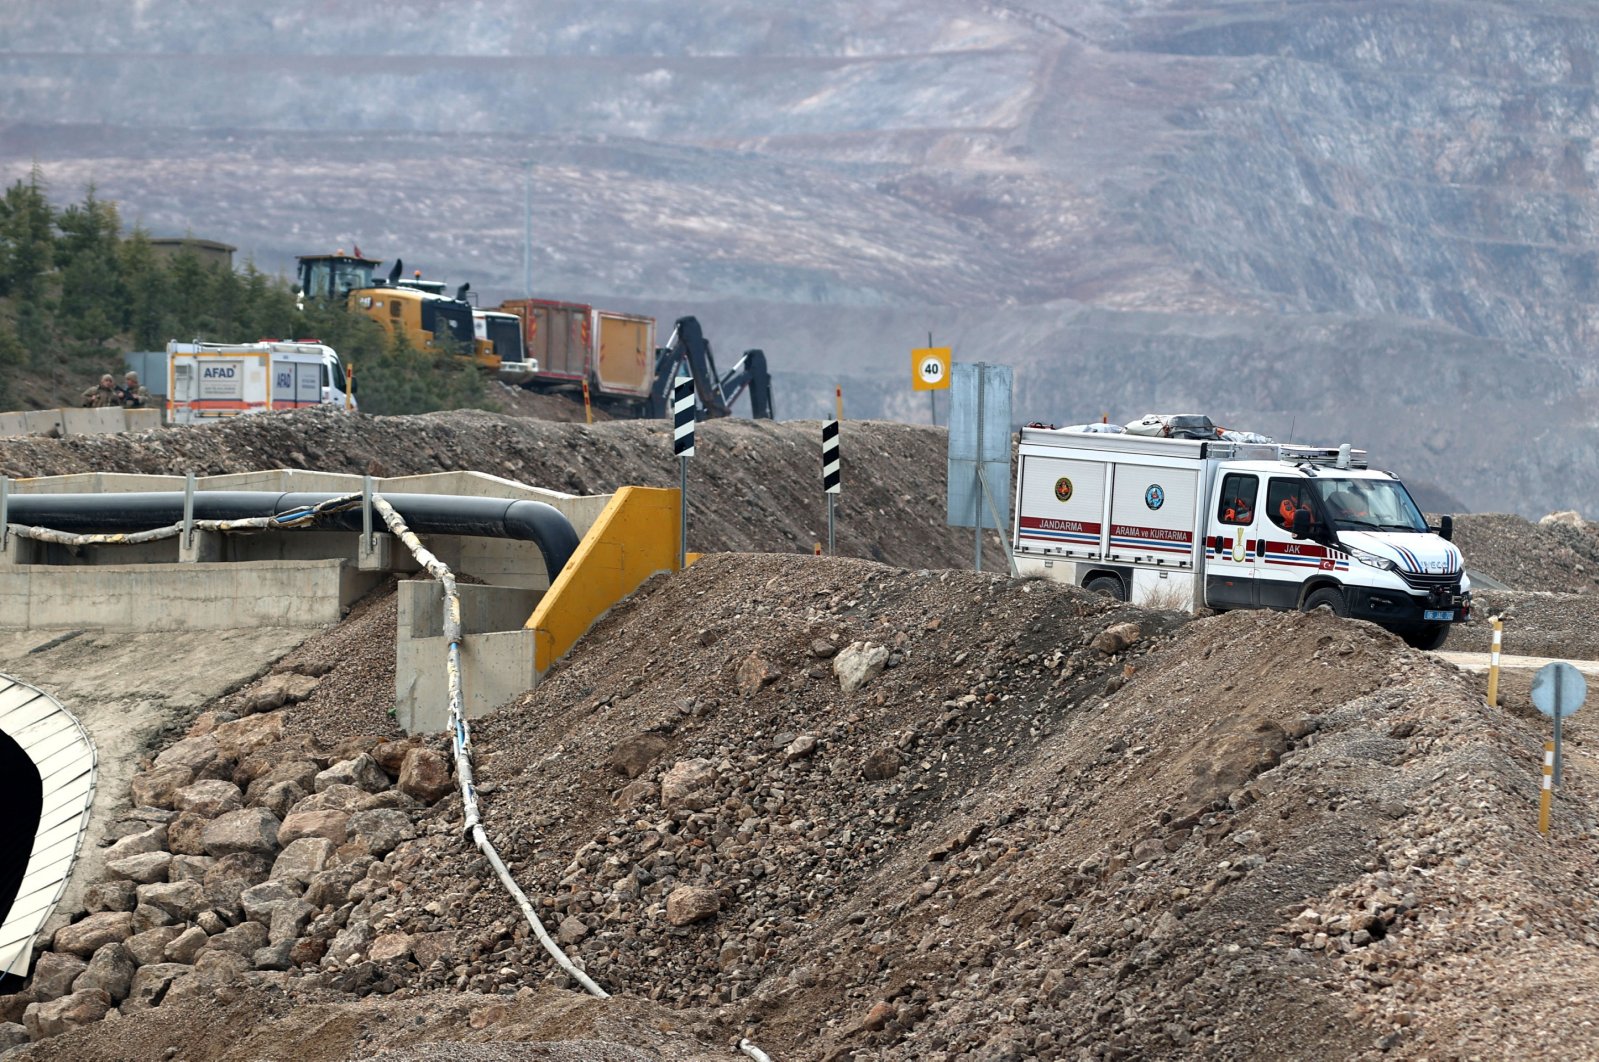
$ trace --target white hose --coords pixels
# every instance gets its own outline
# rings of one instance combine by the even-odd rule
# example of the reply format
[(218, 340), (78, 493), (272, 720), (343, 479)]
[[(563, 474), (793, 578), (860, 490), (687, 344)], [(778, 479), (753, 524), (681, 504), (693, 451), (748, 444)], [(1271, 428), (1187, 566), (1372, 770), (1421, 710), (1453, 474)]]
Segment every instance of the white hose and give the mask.
[(489, 861), (500, 881), (518, 905), (540, 943), (557, 964), (595, 998), (609, 998), (609, 994), (578, 968), (550, 936), (525, 893), (517, 884), (481, 825), (471, 762), (470, 730), (462, 708), (460, 657), (460, 603), (455, 579), (450, 569), (426, 549), (393, 508), (381, 495), (373, 494), (371, 502), (391, 532), (404, 543), (419, 563), (442, 584), (445, 596), (445, 636), (449, 643), (448, 670), (449, 723), (454, 737), (455, 760), (464, 813), (463, 830)]
[[(289, 529), (314, 524), (323, 516), (358, 507), (362, 501), (360, 493), (328, 499), (314, 506), (302, 507), (268, 517), (251, 517), (232, 520), (192, 520), (189, 525), (196, 530), (235, 533)], [(14, 523), (8, 524), (8, 531), (24, 538), (64, 545), (128, 545), (145, 543), (175, 537), (182, 533), (185, 525), (181, 522), (168, 526), (130, 533), (100, 533), (78, 534)]]
[[(449, 643), (448, 659), (449, 723), (453, 735), (457, 775), (463, 801), (464, 831), (489, 861), (503, 886), (515, 901), (547, 954), (591, 995), (598, 998), (610, 998), (609, 994), (578, 968), (549, 935), (523, 890), (518, 886), (482, 827), (472, 772), (470, 731), (462, 706), (460, 658), (460, 603), (454, 574), (426, 548), (382, 495), (372, 494), (371, 503), (389, 529), (407, 547), (418, 562), (443, 585), (445, 597), (444, 633)], [(740, 1038), (736, 1049), (757, 1062), (772, 1062), (769, 1056), (749, 1040)]]

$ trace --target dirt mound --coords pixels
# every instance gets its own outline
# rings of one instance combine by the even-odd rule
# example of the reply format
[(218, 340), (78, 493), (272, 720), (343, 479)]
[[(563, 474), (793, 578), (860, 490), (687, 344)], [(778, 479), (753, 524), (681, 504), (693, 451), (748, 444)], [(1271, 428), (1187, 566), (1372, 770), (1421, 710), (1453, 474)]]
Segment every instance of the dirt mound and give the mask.
[[(1543, 1044), (1578, 1042), (1599, 965), (1583, 941), (1599, 929), (1587, 884), (1594, 878), (1595, 794), (1579, 716), (1551, 844), (1534, 833), (1541, 725), (1485, 706), (1473, 681), (1369, 625), (1322, 615), (1239, 613), (1201, 620), (1134, 609), (1048, 582), (776, 556), (710, 556), (681, 575), (655, 580), (616, 610), (542, 686), (473, 729), (487, 829), (559, 940), (620, 1001), (569, 1006), (633, 1018), (630, 1035), (479, 1010), (485, 997), (535, 1009), (576, 995), (528, 997), (530, 983), (566, 984), (460, 833), (457, 796), (426, 805), (377, 793), (371, 803), (409, 816), (412, 834), (314, 913), (287, 971), (251, 973), (215, 988), (177, 970), (172, 1001), (35, 1046), (21, 1057), (110, 1058), (147, 1042), (153, 1020), (186, 1058), (262, 1058), (269, 1025), (292, 1011), (290, 1046), (317, 1024), (336, 1031), (317, 1060), (406, 1048), (397, 1058), (443, 1058), (441, 1042), (597, 1040), (678, 1058), (639, 1036), (672, 1030), (717, 1053), (742, 1034), (783, 1059), (1356, 1056), (1399, 1047), (1424, 1055), (1492, 1055), (1515, 1035)], [(162, 1016), (216, 996), (238, 1006), (226, 1051)], [(255, 754), (255, 763), (294, 758), (289, 745)], [(507, 1046), (483, 1058), (544, 1057)]]
[(1513, 590), (1565, 593), (1591, 593), (1599, 582), (1599, 535), (1592, 530), (1561, 523), (1538, 524), (1508, 513), (1456, 516), (1454, 542), (1460, 547), (1470, 571), (1481, 573)]
[(1485, 590), (1474, 592), (1473, 616), (1470, 622), (1453, 627), (1444, 648), (1452, 651), (1489, 652), (1492, 638), (1491, 620), (1495, 615), (1503, 617), (1503, 652), (1512, 655), (1586, 660), (1599, 659), (1599, 594), (1584, 594)]
[[(407, 417), (354, 416), (319, 408), (120, 436), (0, 438), (0, 475), (23, 477), (90, 471), (204, 475), (282, 467), (389, 476), (472, 469), (570, 493), (606, 493), (624, 485), (676, 487), (680, 479), (668, 422), (638, 420), (563, 424), (468, 410)], [(827, 537), (826, 504), (820, 481), (820, 426), (816, 422), (727, 419), (699, 424), (689, 472), (690, 549), (808, 552)], [(837, 500), (837, 552), (909, 566), (970, 566), (972, 534), (945, 526), (946, 435), (940, 428), (850, 420), (842, 433), (844, 492)], [(984, 566), (1003, 570), (1004, 554), (990, 534)]]

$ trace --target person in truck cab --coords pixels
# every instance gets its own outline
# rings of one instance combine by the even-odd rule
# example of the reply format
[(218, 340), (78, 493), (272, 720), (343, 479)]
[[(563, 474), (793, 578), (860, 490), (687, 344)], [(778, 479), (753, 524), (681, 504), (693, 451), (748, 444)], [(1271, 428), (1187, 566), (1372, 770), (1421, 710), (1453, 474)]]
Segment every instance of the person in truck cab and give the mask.
[(1350, 491), (1333, 491), (1326, 498), (1334, 520), (1349, 520), (1354, 521), (1363, 520), (1369, 515), (1366, 503), (1360, 496)]
[(1272, 522), (1280, 528), (1292, 533), (1295, 514), (1299, 511), (1305, 511), (1310, 514), (1313, 528), (1320, 523), (1310, 498), (1308, 489), (1293, 481), (1273, 480), (1268, 494), (1266, 511)]
[(1229, 523), (1243, 525), (1253, 521), (1252, 503), (1242, 497), (1235, 497), (1224, 506), (1223, 519)]

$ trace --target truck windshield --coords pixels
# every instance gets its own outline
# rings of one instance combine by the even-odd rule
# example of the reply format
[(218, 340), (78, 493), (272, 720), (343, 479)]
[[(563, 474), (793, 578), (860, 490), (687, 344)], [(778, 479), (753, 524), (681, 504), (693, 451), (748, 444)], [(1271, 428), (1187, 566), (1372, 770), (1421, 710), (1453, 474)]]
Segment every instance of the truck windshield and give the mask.
[(1364, 530), (1416, 533), (1426, 533), (1428, 527), (1418, 508), (1402, 484), (1396, 480), (1336, 479), (1319, 477), (1311, 481), (1323, 508), (1336, 529), (1353, 531)]

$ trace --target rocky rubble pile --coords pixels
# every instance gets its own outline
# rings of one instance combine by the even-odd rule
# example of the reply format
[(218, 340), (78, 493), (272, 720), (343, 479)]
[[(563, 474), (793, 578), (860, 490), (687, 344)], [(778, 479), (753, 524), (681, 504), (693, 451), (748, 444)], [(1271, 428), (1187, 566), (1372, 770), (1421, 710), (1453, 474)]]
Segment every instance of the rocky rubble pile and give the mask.
[[(466, 1040), (485, 1058), (520, 1057), (507, 1042), (594, 1039), (675, 1057), (717, 1053), (745, 1034), (778, 1059), (812, 1059), (1468, 1056), (1583, 1042), (1598, 968), (1593, 768), (1576, 725), (1552, 843), (1534, 832), (1541, 726), (1484, 705), (1471, 680), (1372, 626), (1321, 615), (1238, 613), (1206, 619), (1137, 610), (1058, 584), (957, 571), (907, 571), (851, 560), (713, 554), (677, 576), (655, 580), (610, 614), (536, 690), (473, 727), (486, 828), (559, 942), (618, 1000), (600, 1004), (578, 998), (460, 831), (460, 808), (434, 744), (352, 735), (320, 748), (281, 723), (314, 699), (272, 709), (267, 684), (305, 686), (283, 671), (226, 702), (265, 713), (205, 716), (140, 775), (92, 904), (42, 959), (13, 1037), (89, 1023), (19, 1051), (24, 1059), (149, 1057), (256, 1058), (315, 1041), (321, 1059), (369, 1057), (380, 1042), (407, 1058), (444, 1057)], [(429, 791), (405, 780), (410, 761), (431, 763)], [(198, 1015), (229, 1007), (230, 1028), (207, 1028)], [(630, 1019), (599, 1031), (605, 1013)]]
[(333, 967), (395, 944), (378, 942), (366, 913), (375, 896), (385, 895), (394, 873), (388, 858), (403, 841), (448, 827), (432, 807), (454, 786), (443, 755), (417, 741), (347, 739), (330, 753), (286, 729), (287, 714), (271, 710), (310, 696), (318, 677), (290, 672), (269, 675), (239, 697), (261, 714), (208, 713), (131, 780), (131, 808), (108, 829), (103, 881), (88, 888), (82, 918), (58, 930), (24, 991), (0, 998), (3, 1035), (40, 1040), (105, 1016), (113, 1007), (122, 1015), (182, 999), (202, 997), (255, 971), (282, 971), (301, 966)]
[(1482, 514), (1457, 516), (1454, 525), (1454, 542), (1461, 549), (1470, 571), (1481, 573), (1513, 590), (1561, 593), (1592, 593), (1599, 584), (1599, 533), (1575, 513), (1553, 514), (1536, 523), (1511, 514)]

